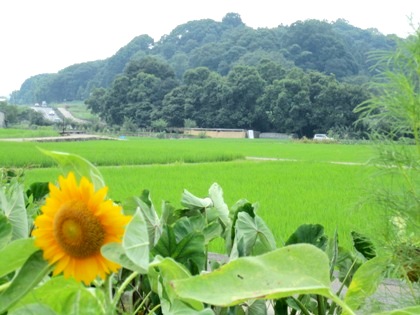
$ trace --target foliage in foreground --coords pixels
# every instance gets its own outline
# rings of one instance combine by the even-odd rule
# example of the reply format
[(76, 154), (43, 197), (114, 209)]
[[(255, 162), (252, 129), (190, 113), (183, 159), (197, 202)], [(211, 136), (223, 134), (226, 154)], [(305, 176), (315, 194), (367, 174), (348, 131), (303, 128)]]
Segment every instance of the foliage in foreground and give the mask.
[[(412, 281), (418, 281), (420, 277), (420, 238), (418, 232), (420, 228), (420, 83), (420, 28), (405, 41), (400, 42), (396, 51), (392, 53), (381, 52), (373, 56), (376, 63), (375, 67), (378, 71), (377, 83), (373, 86), (376, 91), (375, 96), (357, 107), (355, 111), (361, 113), (361, 121), (370, 127), (371, 137), (378, 144), (376, 158), (373, 162), (378, 168), (376, 184), (372, 192), (371, 199), (378, 209), (384, 213), (389, 219), (389, 227), (384, 236), (384, 246), (393, 257), (393, 268)], [(392, 178), (384, 184), (384, 177)], [(400, 145), (405, 142), (412, 145)], [(401, 140), (397, 144), (396, 139)]]
[[(101, 254), (106, 258), (121, 265), (122, 269), (103, 280), (98, 278), (89, 287), (77, 282), (73, 278), (51, 277), (52, 266), (48, 264), (30, 236), (34, 218), (48, 191), (46, 183), (33, 184), (27, 192), (23, 191), (22, 177), (4, 172), (0, 194), (0, 255), (10, 259), (0, 261), (0, 313), (17, 314), (37, 313), (50, 314), (267, 314), (267, 307), (273, 307), (275, 314), (345, 314), (355, 314), (356, 310), (363, 308), (367, 297), (375, 292), (386, 269), (388, 257), (378, 257), (371, 243), (359, 233), (353, 232), (354, 248), (347, 250), (338, 246), (337, 234), (329, 239), (320, 225), (302, 225), (290, 236), (284, 247), (278, 247), (270, 230), (258, 214), (258, 206), (242, 199), (229, 208), (224, 202), (222, 188), (216, 184), (211, 185), (207, 198), (200, 198), (185, 190), (182, 196), (182, 209), (175, 209), (168, 201), (162, 204), (162, 213), (159, 217), (147, 191), (122, 203), (124, 214), (133, 216), (127, 226), (121, 243), (109, 243), (102, 247)], [(70, 169), (79, 176), (89, 178), (97, 190), (105, 186), (102, 176), (94, 166), (78, 156), (54, 152), (44, 152), (58, 161), (66, 174)], [(216, 259), (207, 250), (210, 243), (216, 239), (222, 239), (226, 247), (226, 254)], [(331, 281), (337, 278), (343, 284), (336, 293), (331, 290)], [(420, 311), (419, 306), (410, 308), (412, 313)], [(382, 314), (399, 314), (395, 311)]]

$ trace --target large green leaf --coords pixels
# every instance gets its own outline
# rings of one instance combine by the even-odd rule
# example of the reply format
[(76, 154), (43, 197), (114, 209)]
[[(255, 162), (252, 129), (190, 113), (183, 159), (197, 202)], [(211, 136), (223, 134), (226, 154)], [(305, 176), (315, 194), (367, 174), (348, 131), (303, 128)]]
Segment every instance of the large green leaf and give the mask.
[(36, 201), (42, 200), (49, 192), (49, 183), (47, 182), (35, 182), (37, 183), (32, 183), (29, 188), (26, 192), (27, 197), (33, 196), (33, 200)]
[(44, 150), (39, 148), (39, 150), (56, 161), (66, 175), (69, 171), (73, 171), (77, 177), (81, 178), (83, 176), (91, 180), (94, 185), (95, 189), (97, 190), (105, 186), (103, 178), (100, 172), (92, 163), (85, 159), (80, 156), (73, 154), (64, 152), (52, 151)]
[[(104, 295), (102, 290), (90, 288), (85, 288), (82, 284), (71, 278), (65, 279), (62, 275), (51, 279), (41, 286), (35, 289), (18, 303), (15, 307), (16, 311), (23, 307), (36, 303), (41, 303), (47, 306), (57, 314), (64, 315), (70, 314), (74, 315), (97, 314), (112, 314), (111, 310), (108, 310), (106, 304)], [(37, 313), (41, 315), (45, 313)]]
[(143, 190), (141, 197), (134, 197), (130, 198), (123, 203), (123, 208), (125, 212), (128, 208), (131, 213), (125, 213), (128, 214), (133, 215), (137, 209), (140, 209), (147, 225), (147, 229), (149, 237), (150, 247), (152, 247), (155, 245), (161, 234), (161, 224), (152, 202), (150, 198), (150, 194), (148, 190)]
[(186, 235), (178, 242), (175, 233), (174, 228), (169, 226), (165, 226), (161, 237), (153, 250), (154, 255), (160, 255), (164, 257), (172, 257), (177, 261), (189, 267), (192, 273), (197, 273), (204, 269), (206, 256), (205, 255), (205, 251), (204, 234), (197, 232), (191, 232), (190, 234)]
[(275, 250), (260, 256), (239, 258), (230, 262), (213, 272), (199, 275), (191, 278), (171, 281), (171, 285), (181, 299), (192, 299), (213, 305), (225, 306), (232, 305), (251, 299), (276, 299), (297, 294), (319, 294), (328, 297), (334, 296), (330, 291), (329, 270), (328, 258), (324, 252), (312, 245), (306, 244), (297, 244)]
[(133, 262), (127, 255), (123, 247), (120, 243), (108, 243), (101, 247), (101, 254), (109, 260), (117, 263), (123, 267), (129, 270), (138, 272), (142, 274), (146, 274), (147, 270)]
[(204, 230), (205, 226), (205, 218), (200, 215), (196, 215), (198, 216), (186, 217), (182, 217), (176, 221), (176, 222), (173, 227), (174, 227), (174, 232), (176, 237), (176, 241), (179, 242), (185, 237), (189, 234), (193, 232), (201, 232)]
[(29, 234), (28, 216), (27, 215), (23, 188), (24, 190), (24, 185), (15, 181), (8, 186), (4, 189), (0, 189), (0, 208), (3, 212), (12, 226), (12, 240), (23, 238), (27, 238)]
[(267, 314), (267, 303), (263, 300), (255, 300), (248, 306), (246, 314), (249, 315), (262, 315)]
[(162, 299), (161, 304), (163, 314), (168, 315), (214, 315), (215, 313), (209, 308), (204, 309), (200, 310), (197, 310), (180, 301), (176, 300), (172, 302), (174, 303), (169, 303), (169, 301), (163, 300)]
[(0, 257), (6, 258), (8, 259), (0, 259), (0, 278), (8, 274), (21, 267), (25, 262), (34, 252), (38, 250), (34, 243), (33, 239), (26, 238), (13, 241), (1, 250), (0, 251)]
[[(161, 299), (162, 305), (168, 312), (170, 308), (173, 311), (179, 307), (182, 309), (188, 310), (191, 309), (183, 305), (174, 306), (177, 302), (177, 296), (174, 292), (170, 284), (171, 281), (176, 280), (189, 278), (191, 275), (189, 271), (181, 264), (177, 262), (173, 259), (168, 257), (164, 258), (158, 255), (150, 265), (152, 267), (158, 270), (158, 274), (153, 274), (159, 276), (159, 281), (161, 284), (160, 290), (157, 290)], [(195, 311), (203, 310), (203, 304), (199, 301), (184, 299)]]
[(170, 225), (177, 221), (179, 219), (178, 218), (175, 213), (175, 207), (168, 202), (166, 201), (162, 201), (161, 214), (161, 220), (160, 218), (161, 224), (162, 226), (166, 224), (166, 225)]
[(402, 309), (395, 310), (377, 313), (373, 314), (374, 315), (416, 315), (420, 314), (420, 305), (418, 306), (413, 306)]
[(285, 244), (288, 245), (302, 243), (306, 243), (311, 244), (321, 249), (325, 250), (327, 245), (328, 238), (324, 234), (324, 226), (317, 224), (306, 224), (299, 226), (297, 230), (289, 237)]
[(12, 237), (12, 226), (8, 221), (6, 217), (1, 213), (0, 214), (0, 250), (4, 248), (10, 241)]
[(364, 303), (366, 299), (374, 293), (375, 293), (380, 283), (383, 279), (384, 272), (387, 266), (387, 258), (383, 257), (375, 257), (362, 264), (360, 268), (356, 272), (353, 277), (345, 296), (344, 301), (349, 307), (355, 310), (361, 307)]
[(373, 258), (376, 256), (376, 252), (375, 248), (373, 244), (366, 236), (355, 231), (352, 231), (351, 234), (353, 241), (354, 248), (368, 260)]
[(217, 210), (219, 220), (221, 221), (224, 227), (225, 228), (229, 227), (231, 223), (231, 221), (229, 217), (229, 210), (223, 199), (223, 191), (221, 187), (216, 183), (214, 183), (209, 189), (209, 196), (213, 203), (213, 208)]
[(52, 271), (52, 266), (49, 265), (47, 261), (44, 260), (42, 256), (42, 251), (38, 251), (31, 255), (20, 270), (17, 276), (13, 280), (11, 284), (0, 296), (0, 314), (2, 314), (14, 305), (37, 285), (48, 273)]
[(138, 209), (127, 226), (123, 239), (122, 245), (126, 254), (128, 258), (146, 273), (147, 273), (149, 261), (149, 243), (147, 227), (146, 223), (142, 214)]
[(49, 307), (45, 305), (37, 303), (35, 304), (36, 303), (32, 304), (25, 305), (13, 311), (8, 313), (10, 315), (41, 315), (39, 314), (46, 315), (57, 315), (57, 313), (55, 312)]
[[(235, 242), (239, 256), (248, 256), (252, 254), (259, 254), (268, 252), (272, 250), (276, 249), (275, 239), (271, 231), (260, 217), (256, 215), (253, 217), (244, 211), (245, 212), (239, 212), (236, 222), (236, 227)], [(236, 255), (231, 254), (231, 258)]]
[(181, 204), (189, 209), (193, 210), (196, 209), (203, 209), (208, 208), (213, 206), (213, 202), (212, 201), (209, 197), (203, 198), (201, 198), (197, 197), (185, 189), (183, 192), (181, 200)]

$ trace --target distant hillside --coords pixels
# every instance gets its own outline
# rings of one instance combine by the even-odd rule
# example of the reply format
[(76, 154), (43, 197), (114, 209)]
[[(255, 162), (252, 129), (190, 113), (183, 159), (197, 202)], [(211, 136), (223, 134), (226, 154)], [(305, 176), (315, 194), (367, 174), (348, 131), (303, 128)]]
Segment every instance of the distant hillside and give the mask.
[(168, 35), (156, 42), (148, 35), (139, 35), (108, 59), (72, 65), (54, 74), (40, 74), (27, 79), (18, 90), (11, 95), (10, 104), (28, 104), (45, 101), (56, 102), (87, 99), (95, 88), (108, 88), (118, 75), (122, 74), (130, 61), (136, 61), (148, 56), (152, 56), (161, 59), (171, 66), (177, 79), (181, 79), (187, 70), (199, 67), (205, 67), (223, 76), (227, 75), (232, 68), (238, 65), (256, 66), (263, 60), (269, 60), (287, 69), (296, 66), (305, 70), (315, 70), (328, 75), (332, 74), (342, 82), (366, 82), (370, 80), (368, 53), (377, 50), (393, 50), (397, 36), (386, 36), (373, 29), (363, 30), (353, 26), (341, 19), (331, 23), (315, 20), (298, 21), (288, 26), (281, 26), (274, 28), (262, 28), (254, 29), (245, 25), (237, 13), (228, 13), (220, 23), (210, 19), (191, 21), (178, 26)]

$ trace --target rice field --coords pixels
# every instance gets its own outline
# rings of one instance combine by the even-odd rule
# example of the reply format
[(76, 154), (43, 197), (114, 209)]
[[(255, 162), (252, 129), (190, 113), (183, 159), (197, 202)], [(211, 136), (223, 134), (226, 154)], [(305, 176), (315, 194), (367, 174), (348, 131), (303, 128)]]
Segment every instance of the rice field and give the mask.
[[(96, 141), (56, 143), (17, 143), (1, 142), (2, 152), (0, 159), (1, 165), (19, 167), (26, 166), (26, 180), (28, 184), (37, 181), (54, 181), (60, 172), (53, 161), (43, 155), (37, 148), (75, 153), (80, 155), (98, 165), (109, 188), (109, 196), (117, 201), (140, 194), (144, 188), (150, 191), (155, 206), (158, 210), (163, 200), (168, 201), (179, 208), (183, 188), (200, 197), (205, 197), (210, 186), (215, 182), (223, 188), (225, 201), (229, 207), (242, 198), (259, 204), (258, 212), (272, 230), (279, 245), (300, 225), (306, 223), (318, 223), (324, 226), (328, 235), (332, 235), (336, 228), (339, 234), (340, 242), (345, 246), (350, 244), (350, 231), (355, 230), (369, 235), (382, 229), (382, 215), (374, 212), (368, 205), (362, 202), (364, 194), (369, 187), (371, 175), (375, 171), (373, 167), (365, 165), (372, 153), (372, 147), (365, 145), (314, 144), (295, 143), (290, 141), (235, 139), (191, 139), (187, 140), (147, 139), (132, 139), (125, 141)], [(277, 160), (244, 159), (248, 156), (281, 159)], [(343, 165), (330, 162), (345, 162)]]
[(321, 144), (306, 144), (289, 141), (283, 141), (263, 139), (167, 139), (129, 138), (125, 141), (102, 141), (58, 142), (0, 142), (1, 150), (0, 165), (10, 167), (51, 167), (55, 165), (54, 161), (42, 154), (38, 148), (72, 153), (80, 155), (98, 166), (123, 165), (163, 164), (174, 163), (195, 163), (229, 161), (251, 157), (258, 157), (296, 160), (310, 162), (328, 162), (332, 161), (341, 162), (366, 163), (372, 154), (372, 148), (367, 145)]
[(27, 129), (5, 128), (0, 128), (0, 138), (27, 138), (42, 137), (55, 136), (59, 136), (59, 132), (51, 127), (39, 127), (35, 129)]

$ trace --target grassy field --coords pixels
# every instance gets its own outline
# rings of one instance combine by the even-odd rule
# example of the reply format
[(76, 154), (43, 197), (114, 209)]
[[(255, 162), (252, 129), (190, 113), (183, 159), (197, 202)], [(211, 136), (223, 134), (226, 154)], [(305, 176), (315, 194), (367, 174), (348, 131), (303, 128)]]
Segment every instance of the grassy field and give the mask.
[[(127, 141), (98, 141), (51, 143), (17, 143), (1, 142), (3, 153), (0, 157), (0, 164), (4, 166), (30, 166), (26, 171), (26, 180), (28, 184), (37, 181), (53, 181), (58, 177), (59, 171), (52, 160), (42, 154), (36, 147), (79, 154), (98, 165), (109, 188), (109, 196), (119, 202), (131, 196), (140, 194), (143, 189), (149, 189), (154, 203), (158, 210), (163, 200), (170, 201), (174, 206), (179, 207), (182, 192), (185, 188), (197, 196), (205, 197), (211, 184), (216, 182), (223, 188), (226, 203), (230, 206), (242, 198), (259, 203), (259, 214), (274, 232), (279, 245), (302, 223), (318, 223), (324, 225), (329, 236), (338, 229), (341, 244), (350, 245), (350, 231), (355, 230), (366, 234), (374, 233), (383, 227), (382, 217), (360, 201), (368, 187), (374, 168), (364, 165), (372, 154), (372, 147), (365, 145), (316, 144), (305, 144), (286, 141), (235, 139), (197, 139), (179, 140), (157, 139), (136, 139), (132, 138)], [(245, 160), (245, 156), (285, 159), (280, 161), (262, 160)], [(345, 162), (351, 164), (334, 164), (329, 162)]]
[[(120, 201), (131, 196), (140, 194), (143, 189), (149, 189), (154, 203), (159, 210), (162, 200), (170, 201), (175, 207), (180, 207), (180, 200), (183, 188), (200, 197), (207, 197), (207, 192), (212, 183), (217, 182), (223, 189), (226, 203), (231, 206), (240, 199), (244, 198), (251, 202), (259, 202), (259, 214), (268, 224), (280, 243), (302, 223), (318, 223), (324, 225), (330, 236), (337, 229), (343, 242), (348, 244), (350, 240), (349, 235), (350, 230), (365, 232), (374, 228), (379, 228), (381, 218), (370, 211), (366, 205), (360, 204), (369, 176), (372, 172), (372, 168), (349, 165), (334, 165), (323, 163), (281, 162), (277, 161), (267, 162), (240, 161), (234, 162), (191, 164), (118, 167), (104, 167), (100, 169), (109, 187), (109, 196)], [(32, 182), (36, 180), (47, 181), (54, 177), (60, 172), (56, 169), (40, 169), (27, 172), (27, 181)]]
[(0, 128), (0, 138), (25, 138), (42, 137), (55, 136), (59, 136), (59, 131), (54, 129), (51, 127), (39, 127), (35, 129), (26, 129), (4, 128)]
[(372, 148), (366, 145), (318, 144), (305, 144), (296, 142), (260, 139), (164, 139), (129, 138), (125, 141), (50, 142), (25, 142), (21, 143), (13, 142), (0, 142), (3, 153), (0, 157), (0, 165), (11, 167), (50, 167), (55, 165), (51, 159), (43, 155), (37, 148), (74, 153), (82, 156), (98, 166), (121, 165), (133, 165), (179, 163), (191, 163), (217, 161), (228, 161), (250, 157), (263, 157), (294, 160), (310, 162), (327, 162), (331, 161), (342, 162), (366, 163), (372, 154)]

